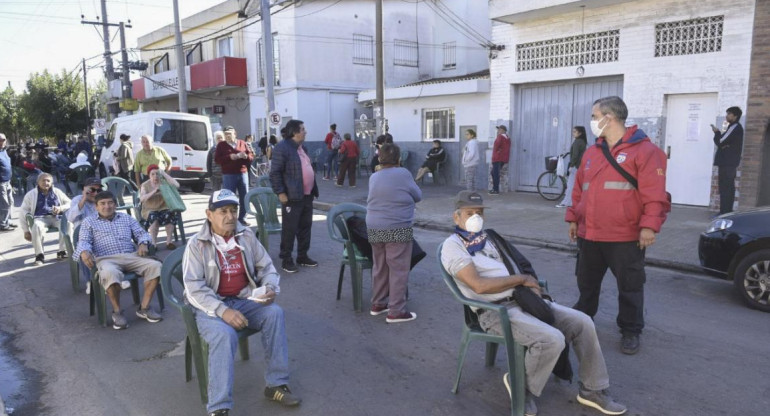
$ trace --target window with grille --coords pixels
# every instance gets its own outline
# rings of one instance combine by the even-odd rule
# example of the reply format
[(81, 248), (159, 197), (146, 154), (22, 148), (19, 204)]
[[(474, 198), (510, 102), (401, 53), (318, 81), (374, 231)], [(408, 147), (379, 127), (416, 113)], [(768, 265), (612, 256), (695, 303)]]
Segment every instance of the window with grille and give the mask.
[(363, 65), (374, 65), (374, 40), (372, 36), (357, 34), (353, 34), (353, 63)]
[(185, 50), (185, 57), (186, 65), (190, 65), (202, 62), (203, 61), (202, 56), (202, 52), (201, 43), (199, 42), (193, 47), (189, 49)]
[(454, 108), (442, 108), (438, 109), (423, 109), (424, 140), (431, 141), (437, 139), (455, 139), (455, 112)]
[(151, 60), (153, 68), (153, 74), (156, 74), (170, 70), (169, 69), (169, 56), (167, 52), (165, 54), (158, 58)]
[(724, 16), (712, 16), (701, 18), (656, 24), (655, 29), (655, 57), (698, 54), (721, 51)]
[(225, 37), (217, 39), (217, 57), (234, 56), (233, 39), (232, 37)]
[(443, 43), (443, 69), (456, 69), (456, 41)]
[[(258, 87), (265, 87), (265, 65), (263, 51), (263, 40), (259, 39), (257, 42), (257, 71)], [(280, 86), (280, 56), (279, 43), (276, 37), (278, 33), (273, 33), (273, 59), (274, 81), (274, 86)]]
[(618, 60), (619, 52), (619, 30), (606, 31), (549, 40), (520, 44), (516, 45), (517, 61), (517, 71), (523, 71), (556, 68), (601, 63), (614, 62)]
[(394, 65), (412, 67), (418, 67), (419, 59), (419, 50), (417, 42), (404, 40), (394, 39)]

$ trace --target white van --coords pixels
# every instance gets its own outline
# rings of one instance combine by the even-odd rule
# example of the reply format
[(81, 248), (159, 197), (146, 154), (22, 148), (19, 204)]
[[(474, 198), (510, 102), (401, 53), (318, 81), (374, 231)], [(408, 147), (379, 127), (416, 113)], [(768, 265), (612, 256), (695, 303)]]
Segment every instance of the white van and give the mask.
[(104, 148), (101, 153), (99, 164), (100, 174), (104, 175), (113, 171), (113, 155), (121, 145), (119, 138), (123, 133), (130, 136), (135, 154), (142, 149), (141, 142), (141, 136), (147, 134), (151, 135), (154, 141), (153, 145), (163, 148), (168, 153), (172, 160), (171, 176), (177, 179), (183, 185), (187, 185), (195, 192), (203, 192), (205, 184), (207, 154), (213, 143), (209, 117), (184, 113), (153, 111), (115, 118), (109, 130)]

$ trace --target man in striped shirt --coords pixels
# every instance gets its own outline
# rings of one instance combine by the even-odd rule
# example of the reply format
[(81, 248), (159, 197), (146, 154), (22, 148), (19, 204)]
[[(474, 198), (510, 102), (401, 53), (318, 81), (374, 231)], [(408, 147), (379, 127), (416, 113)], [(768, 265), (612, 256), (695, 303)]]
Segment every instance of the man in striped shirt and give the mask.
[[(128, 327), (127, 321), (120, 308), (120, 285), (125, 273), (135, 273), (144, 278), (144, 292), (140, 307), (136, 312), (137, 316), (152, 323), (162, 321), (161, 315), (153, 310), (149, 305), (158, 284), (162, 265), (159, 261), (147, 257), (151, 237), (132, 216), (115, 212), (116, 198), (109, 190), (97, 194), (95, 198), (96, 208), (98, 215), (85, 218), (81, 225), (77, 248), (73, 254), (73, 258), (82, 260), (88, 268), (98, 267), (100, 283), (106, 289), (106, 293), (113, 307), (113, 329), (124, 329)], [(138, 245), (138, 249), (134, 244), (134, 240)]]

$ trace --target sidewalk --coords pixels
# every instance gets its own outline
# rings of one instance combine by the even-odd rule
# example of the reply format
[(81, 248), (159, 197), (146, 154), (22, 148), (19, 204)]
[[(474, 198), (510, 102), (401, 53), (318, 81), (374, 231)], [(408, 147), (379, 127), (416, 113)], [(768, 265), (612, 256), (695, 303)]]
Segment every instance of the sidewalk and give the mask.
[[(490, 197), (485, 190), (479, 190), (489, 208), (485, 213), (485, 228), (493, 228), (503, 235), (518, 243), (570, 251), (576, 251), (575, 243), (570, 242), (567, 233), (568, 227), (564, 220), (565, 209), (554, 207), (558, 201), (547, 201), (535, 193), (521, 193), (511, 192)], [(705, 207), (674, 206), (655, 243), (647, 252), (647, 264), (690, 272), (700, 272), (697, 248), (700, 233), (706, 230), (714, 214)], [(419, 227), (452, 231), (453, 198), (462, 188), (457, 186), (433, 185), (428, 178), (422, 188), (424, 198), (417, 206), (415, 225)], [(366, 205), (368, 186), (368, 176), (358, 178), (356, 188), (351, 189), (346, 185), (341, 188), (334, 186), (334, 181), (324, 181), (319, 174), (317, 177), (320, 195), (316, 202), (316, 209), (328, 210), (330, 206), (344, 202), (350, 202)]]

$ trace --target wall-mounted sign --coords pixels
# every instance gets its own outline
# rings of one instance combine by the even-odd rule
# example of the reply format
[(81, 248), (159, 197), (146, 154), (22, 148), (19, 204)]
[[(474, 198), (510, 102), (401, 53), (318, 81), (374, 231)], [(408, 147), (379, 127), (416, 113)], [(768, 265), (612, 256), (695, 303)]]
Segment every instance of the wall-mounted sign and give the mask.
[(223, 105), (214, 105), (213, 108), (213, 113), (216, 114), (224, 114), (225, 112), (225, 106)]
[(271, 127), (279, 127), (281, 124), (282, 118), (280, 114), (276, 111), (273, 111), (268, 114), (268, 118), (270, 126)]

